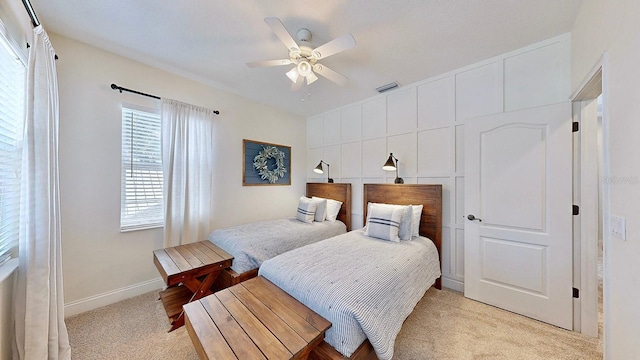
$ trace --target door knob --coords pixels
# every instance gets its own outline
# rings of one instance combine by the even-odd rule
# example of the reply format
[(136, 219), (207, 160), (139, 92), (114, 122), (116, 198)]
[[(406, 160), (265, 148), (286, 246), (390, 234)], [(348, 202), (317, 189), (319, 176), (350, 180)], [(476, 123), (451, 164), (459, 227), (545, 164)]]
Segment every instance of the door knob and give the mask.
[(468, 220), (472, 221), (476, 220), (480, 222), (483, 221), (479, 218), (476, 218), (473, 214), (469, 214), (467, 217)]

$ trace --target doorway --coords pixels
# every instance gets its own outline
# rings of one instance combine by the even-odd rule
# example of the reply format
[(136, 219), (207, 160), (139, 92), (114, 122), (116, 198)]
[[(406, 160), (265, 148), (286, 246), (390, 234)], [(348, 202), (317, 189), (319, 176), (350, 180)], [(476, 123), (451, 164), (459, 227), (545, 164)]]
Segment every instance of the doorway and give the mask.
[(607, 168), (606, 117), (603, 110), (607, 98), (603, 93), (603, 70), (602, 62), (597, 65), (572, 99), (574, 124), (574, 204), (578, 206), (574, 211), (574, 287), (574, 330), (593, 337), (602, 337), (603, 313), (604, 257), (607, 240), (606, 235), (607, 223), (605, 218), (607, 202)]

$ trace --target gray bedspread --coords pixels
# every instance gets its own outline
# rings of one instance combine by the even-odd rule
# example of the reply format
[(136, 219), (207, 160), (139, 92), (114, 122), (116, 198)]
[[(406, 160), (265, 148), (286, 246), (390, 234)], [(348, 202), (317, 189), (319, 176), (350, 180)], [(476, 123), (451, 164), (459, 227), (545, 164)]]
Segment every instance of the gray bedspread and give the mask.
[(283, 218), (274, 220), (245, 224), (213, 231), (209, 237), (210, 241), (230, 254), (235, 256), (231, 268), (239, 274), (254, 269), (259, 268), (264, 261), (287, 251), (341, 234), (346, 233), (346, 225), (340, 221), (332, 222), (327, 221), (321, 222), (304, 223), (293, 218)]
[(367, 237), (362, 230), (355, 230), (345, 234), (294, 250), (265, 261), (259, 269), (260, 274), (331, 322), (333, 326), (325, 333), (325, 340), (343, 355), (350, 356), (367, 337), (380, 360), (392, 359), (395, 339), (404, 321), (427, 290), (441, 274), (437, 251), (432, 241), (421, 236), (410, 241), (392, 242)]

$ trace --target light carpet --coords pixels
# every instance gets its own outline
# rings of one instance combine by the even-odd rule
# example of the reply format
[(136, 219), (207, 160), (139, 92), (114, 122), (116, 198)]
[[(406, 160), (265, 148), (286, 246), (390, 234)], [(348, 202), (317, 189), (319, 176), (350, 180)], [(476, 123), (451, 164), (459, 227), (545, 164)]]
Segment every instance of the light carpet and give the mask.
[[(464, 298), (460, 293), (448, 290), (441, 291), (431, 288), (426, 294), (406, 321), (396, 340), (394, 359), (602, 359), (601, 340), (558, 328), (490, 306)], [(72, 351), (72, 358), (80, 360), (105, 359), (199, 359), (184, 327), (167, 334), (170, 327), (157, 292), (151, 292), (118, 303), (71, 317), (66, 320)]]

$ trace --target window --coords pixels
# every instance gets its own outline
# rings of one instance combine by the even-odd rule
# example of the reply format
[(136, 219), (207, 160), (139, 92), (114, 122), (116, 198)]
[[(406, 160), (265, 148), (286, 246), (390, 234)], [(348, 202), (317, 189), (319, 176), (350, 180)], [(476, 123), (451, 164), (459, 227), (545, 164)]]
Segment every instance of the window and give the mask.
[(0, 30), (0, 266), (13, 257), (17, 257), (19, 232), (20, 196), (20, 174), (22, 149), (21, 145), (24, 125), (25, 91), (26, 69), (24, 64), (13, 50), (4, 34)]
[(122, 111), (122, 156), (121, 189), (121, 231), (128, 231), (162, 226), (164, 221), (163, 200), (163, 184), (161, 142), (161, 127), (160, 114), (150, 109), (143, 109), (123, 104)]

